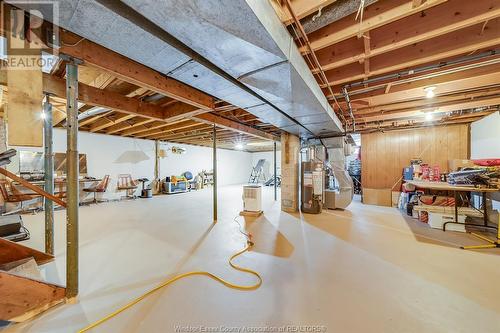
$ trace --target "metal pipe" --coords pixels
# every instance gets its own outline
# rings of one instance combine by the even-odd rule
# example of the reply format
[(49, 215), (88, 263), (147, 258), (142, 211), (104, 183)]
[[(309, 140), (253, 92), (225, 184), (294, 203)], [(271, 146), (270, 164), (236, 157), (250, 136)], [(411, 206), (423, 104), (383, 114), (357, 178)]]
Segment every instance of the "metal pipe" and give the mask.
[(214, 224), (217, 223), (217, 191), (217, 154), (216, 152), (217, 146), (216, 139), (217, 141), (216, 126), (214, 123), (213, 128), (213, 220)]
[(154, 180), (159, 182), (160, 178), (160, 142), (159, 140), (155, 140), (155, 159), (154, 176)]
[(154, 179), (152, 183), (155, 186), (152, 186), (152, 194), (155, 195), (161, 193), (161, 189), (160, 168), (160, 142), (159, 140), (155, 140), (155, 156), (154, 175)]
[(273, 142), (274, 144), (274, 165), (274, 200), (277, 201), (277, 159), (277, 145), (275, 141)]
[(78, 65), (74, 59), (70, 59), (66, 66), (66, 84), (67, 106), (67, 151), (66, 155), (67, 163), (67, 249), (66, 298), (69, 299), (75, 298), (78, 294), (78, 245), (78, 219), (79, 197), (79, 184), (78, 180), (79, 170), (79, 165), (77, 141), (78, 134)]
[[(345, 100), (347, 103), (348, 108), (350, 117), (352, 121), (353, 128), (352, 131), (355, 132), (356, 130), (356, 122), (354, 117), (351, 103), (348, 91), (347, 92), (347, 87), (344, 86), (342, 90), (344, 95)], [(346, 131), (348, 130), (347, 127), (347, 122), (346, 125)]]
[[(53, 155), (53, 141), (52, 110), (52, 105), (50, 101), (49, 95), (46, 95), (43, 107), (44, 117), (44, 177), (45, 181), (44, 186), (44, 190), (48, 193), (52, 195), (54, 194), (54, 181), (53, 176), (54, 172)], [(45, 198), (44, 199), (45, 229), (45, 252), (52, 255), (54, 254), (54, 206), (52, 200)]]
[(169, 33), (137, 11), (123, 2), (114, 0), (95, 0), (99, 3), (111, 11), (124, 18), (140, 28), (158, 38), (207, 68), (221, 77), (235, 85), (247, 93), (269, 105), (289, 120), (305, 129), (309, 133), (314, 136), (312, 132), (293, 117), (284, 112), (268, 100), (254, 91), (209, 60)]
[(362, 81), (358, 81), (353, 83), (347, 84), (346, 87), (353, 88), (351, 87), (361, 86), (384, 80), (393, 79), (399, 79), (406, 76), (413, 75), (423, 72), (436, 69), (440, 69), (444, 67), (454, 65), (458, 65), (463, 63), (482, 59), (487, 57), (494, 56), (500, 54), (500, 49), (496, 49), (494, 50), (488, 51), (477, 54), (466, 56), (460, 57), (456, 59), (429, 65), (419, 67), (402, 71), (396, 73), (384, 75), (370, 79)]

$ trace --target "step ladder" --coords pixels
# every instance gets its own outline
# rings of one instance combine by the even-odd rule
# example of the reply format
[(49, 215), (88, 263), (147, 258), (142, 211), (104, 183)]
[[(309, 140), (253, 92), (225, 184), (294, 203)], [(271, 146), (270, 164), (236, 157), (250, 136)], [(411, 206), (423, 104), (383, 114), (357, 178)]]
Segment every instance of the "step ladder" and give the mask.
[(248, 183), (252, 184), (256, 184), (259, 183), (260, 179), (263, 178), (264, 183), (266, 180), (266, 178), (263, 172), (263, 167), (266, 161), (265, 159), (259, 159), (255, 167), (252, 168), (251, 174)]

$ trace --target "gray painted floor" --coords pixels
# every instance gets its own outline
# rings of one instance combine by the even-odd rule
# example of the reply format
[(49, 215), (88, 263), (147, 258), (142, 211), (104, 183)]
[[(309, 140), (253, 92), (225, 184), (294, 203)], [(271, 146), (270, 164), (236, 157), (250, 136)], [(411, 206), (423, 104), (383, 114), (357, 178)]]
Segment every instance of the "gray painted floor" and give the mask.
[[(245, 221), (256, 242), (255, 250), (240, 257), (237, 262), (260, 272), (265, 280), (260, 290), (246, 292), (229, 289), (204, 277), (192, 277), (179, 281), (97, 328), (92, 332), (180, 332), (189, 326), (194, 329), (218, 327), (220, 332), (229, 327), (267, 327), (268, 331), (287, 325), (319, 325), (321, 331), (336, 332), (500, 332), (500, 251), (476, 252), (460, 250), (457, 245), (476, 243), (469, 235), (442, 232), (403, 218), (396, 209), (363, 205), (357, 201), (344, 211), (331, 211), (318, 215), (292, 215), (281, 212), (278, 204), (273, 202), (271, 188), (264, 191), (264, 217)], [(208, 270), (237, 283), (252, 283), (254, 278), (233, 270), (227, 265), (228, 256), (245, 245), (233, 218), (241, 208), (241, 186), (220, 188), (219, 223), (211, 229), (211, 190), (141, 200), (104, 203), (80, 209), (81, 291), (78, 304), (58, 306), (29, 322), (8, 328), (4, 332), (73, 332), (100, 318), (174, 274), (194, 270)], [(56, 212), (56, 262), (48, 265), (43, 272), (49, 280), (62, 283), (65, 275), (64, 212)], [(23, 218), (32, 233), (32, 239), (26, 244), (43, 249), (43, 213)]]

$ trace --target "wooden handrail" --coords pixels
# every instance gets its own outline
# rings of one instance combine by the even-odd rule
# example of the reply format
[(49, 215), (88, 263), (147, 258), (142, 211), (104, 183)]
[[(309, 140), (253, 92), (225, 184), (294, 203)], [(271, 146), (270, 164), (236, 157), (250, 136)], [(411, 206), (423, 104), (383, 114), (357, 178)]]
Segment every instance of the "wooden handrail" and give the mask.
[(0, 168), (0, 173), (4, 175), (12, 180), (16, 181), (25, 187), (42, 196), (60, 205), (61, 206), (66, 208), (66, 202), (63, 201), (59, 198), (42, 190), (39, 186), (34, 185), (27, 181), (3, 168)]

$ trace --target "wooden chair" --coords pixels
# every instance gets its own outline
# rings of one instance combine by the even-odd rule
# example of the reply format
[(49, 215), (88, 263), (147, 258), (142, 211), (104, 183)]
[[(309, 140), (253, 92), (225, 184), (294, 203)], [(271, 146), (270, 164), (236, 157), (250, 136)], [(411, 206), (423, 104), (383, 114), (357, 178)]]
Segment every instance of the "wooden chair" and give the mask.
[(102, 193), (106, 192), (108, 185), (110, 177), (109, 175), (105, 175), (101, 181), (96, 185), (88, 188), (84, 188), (83, 191), (89, 193), (93, 193), (93, 203), (98, 203), (96, 196), (97, 193)]
[(138, 182), (132, 179), (132, 176), (129, 174), (120, 174), (118, 175), (117, 186), (117, 190), (125, 190), (126, 194), (125, 198), (134, 198), (135, 200), (136, 196), (132, 194), (138, 187)]
[[(41, 197), (41, 195), (34, 193), (26, 193), (22, 192), (14, 186), (12, 182), (8, 180), (0, 180), (0, 191), (4, 201), (4, 207), (8, 203), (13, 203), (17, 204), (20, 203), (20, 209), (14, 210), (3, 215), (13, 214), (21, 212), (27, 212), (23, 208), (23, 202), (32, 200)], [(41, 208), (37, 208), (33, 209), (26, 210), (34, 212)]]

